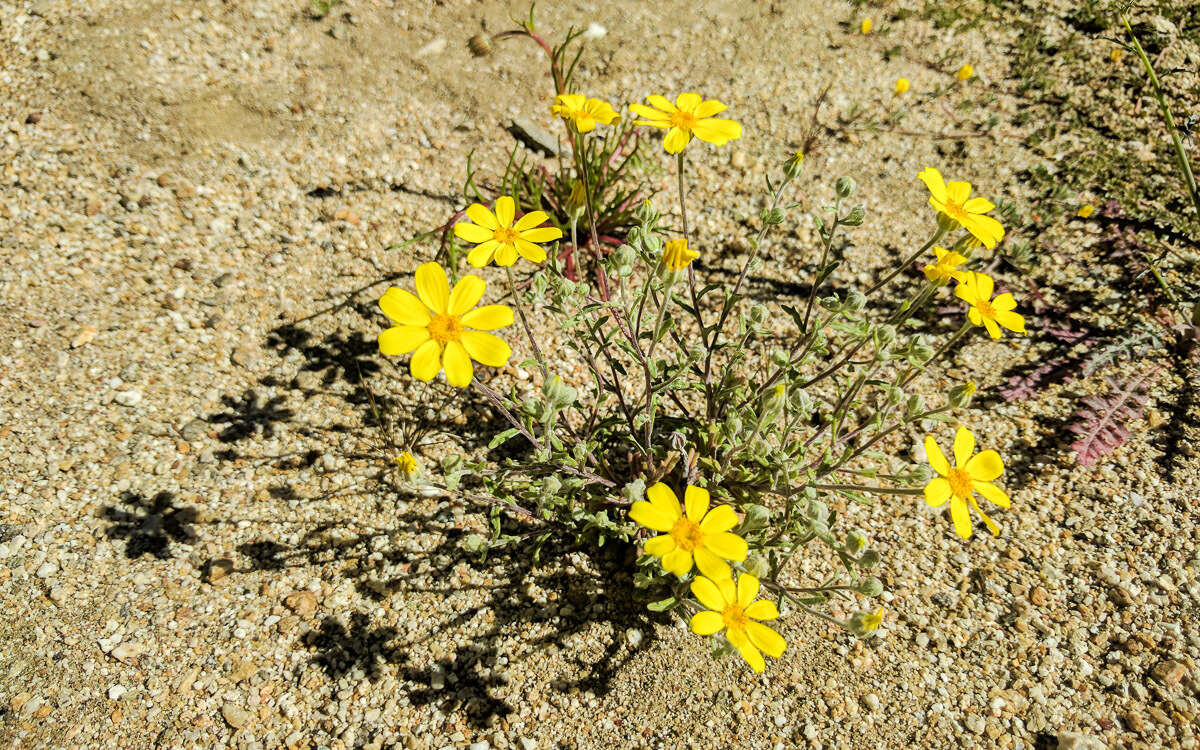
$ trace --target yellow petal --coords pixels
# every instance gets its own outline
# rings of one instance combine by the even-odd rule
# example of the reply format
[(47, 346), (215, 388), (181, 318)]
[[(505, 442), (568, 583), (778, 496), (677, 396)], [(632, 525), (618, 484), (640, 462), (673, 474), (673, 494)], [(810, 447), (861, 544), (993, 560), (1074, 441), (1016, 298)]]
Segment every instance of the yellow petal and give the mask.
[(924, 495), (927, 505), (934, 507), (939, 507), (945, 503), (951, 496), (952, 490), (948, 480), (942, 477), (936, 477), (927, 484), (924, 489)]
[(1000, 507), (1007, 508), (1011, 507), (1011, 501), (1005, 492), (997, 486), (988, 482), (974, 482), (974, 490), (990, 502)]
[(731, 575), (714, 581), (717, 585), (726, 604), (736, 602), (737, 598), (736, 591), (736, 585)]
[[(668, 115), (677, 111), (675, 105), (670, 102), (666, 97), (659, 95), (649, 95), (647, 100), (653, 107)], [(630, 105), (630, 108), (637, 107), (641, 107), (644, 105)]]
[(780, 614), (775, 603), (769, 600), (763, 599), (752, 603), (744, 609), (744, 613), (749, 617), (758, 620), (771, 620), (778, 619)]
[(473, 368), (470, 357), (461, 342), (451, 341), (446, 344), (442, 358), (442, 366), (445, 372), (447, 382), (451, 385), (457, 387), (466, 387), (470, 384), (473, 373)]
[(512, 308), (502, 305), (486, 305), (469, 311), (459, 318), (463, 325), (469, 328), (480, 330), (492, 330), (511, 325), (514, 320)]
[(753, 645), (768, 655), (778, 659), (786, 649), (786, 642), (776, 631), (758, 622), (748, 622), (746, 627), (749, 638)]
[(414, 350), (430, 338), (427, 328), (420, 326), (397, 326), (382, 331), (377, 338), (381, 354), (388, 356), (394, 356), (408, 353)]
[(708, 491), (704, 488), (688, 485), (685, 490), (685, 499), (686, 515), (689, 520), (695, 523), (702, 521), (710, 505), (710, 496)]
[(497, 221), (501, 227), (511, 227), (515, 214), (515, 202), (513, 198), (509, 196), (502, 196), (497, 199), (495, 206), (495, 213)]
[(947, 191), (945, 183), (938, 170), (930, 167), (926, 167), (918, 174), (918, 178), (925, 183), (931, 194), (932, 198), (944, 205), (947, 198)]
[(662, 564), (664, 569), (682, 579), (691, 570), (693, 565), (692, 554), (682, 548), (678, 548), (662, 558)]
[(445, 272), (440, 265), (434, 262), (428, 262), (418, 267), (415, 274), (415, 283), (417, 295), (422, 303), (433, 312), (442, 314), (446, 312), (449, 296), (449, 283)]
[(746, 631), (742, 629), (731, 629), (726, 632), (726, 637), (743, 658), (756, 673), (762, 673), (765, 669), (765, 661), (760, 651), (752, 644)]
[(520, 238), (516, 240), (516, 247), (519, 254), (531, 262), (538, 263), (545, 261), (547, 253), (541, 246)]
[(1001, 331), (999, 327), (992, 318), (983, 318), (983, 324), (991, 338), (996, 339), (1001, 338)]
[(645, 553), (653, 556), (662, 557), (671, 552), (678, 546), (673, 538), (668, 534), (664, 534), (655, 537), (647, 541), (644, 546)]
[(989, 275), (981, 272), (974, 274), (975, 289), (978, 299), (986, 300), (990, 300), (994, 291), (994, 279)]
[(712, 508), (700, 523), (700, 528), (707, 534), (715, 534), (728, 531), (738, 525), (739, 520), (735, 511), (731, 506), (723, 504)]
[(507, 363), (512, 353), (510, 345), (499, 337), (489, 333), (471, 330), (461, 333), (461, 345), (472, 359), (484, 365), (494, 367), (502, 367)]
[(670, 517), (673, 522), (679, 519), (683, 514), (680, 504), (674, 492), (665, 483), (659, 482), (647, 489), (646, 494), (650, 504), (660, 512)]
[(719, 587), (714, 581), (704, 577), (698, 577), (692, 581), (690, 588), (693, 594), (700, 603), (708, 609), (720, 612), (724, 610), (729, 602), (722, 594)]
[(976, 326), (985, 325), (981, 314), (977, 307), (973, 307), (968, 310), (968, 320), (974, 325)]
[(741, 138), (742, 128), (740, 124), (732, 120), (717, 118), (709, 118), (698, 121), (693, 129), (694, 136), (702, 140), (720, 146), (732, 140)]
[(397, 323), (404, 325), (425, 326), (430, 322), (431, 316), (427, 307), (412, 293), (398, 288), (393, 287), (388, 289), (379, 301), (379, 306), (386, 316)]
[(556, 227), (541, 227), (522, 231), (520, 234), (521, 239), (531, 242), (536, 243), (548, 242), (560, 239), (563, 235), (562, 231)]
[(740, 561), (745, 560), (748, 553), (748, 543), (739, 536), (730, 532), (721, 532), (713, 534), (706, 533), (704, 539), (704, 546), (717, 555), (727, 560)]
[(932, 435), (928, 435), (925, 439), (924, 445), (927, 458), (931, 466), (939, 475), (946, 476), (949, 472), (949, 463)]
[(999, 536), (1000, 530), (998, 525), (981, 509), (973, 497), (969, 499), (971, 507), (978, 513), (993, 536)]
[(455, 285), (450, 295), (447, 308), (447, 313), (452, 316), (459, 317), (469, 311), (480, 301), (486, 288), (486, 282), (474, 275), (465, 275)]
[(678, 94), (675, 104), (679, 110), (688, 113), (693, 113), (703, 100), (699, 94), (691, 92)]
[(970, 183), (962, 181), (951, 181), (947, 183), (946, 192), (946, 201), (961, 206), (967, 201), (970, 195), (971, 189)]
[(464, 211), (467, 217), (476, 224), (486, 229), (493, 230), (500, 228), (496, 218), (488, 208), (481, 204), (477, 203), (473, 203)]
[(970, 538), (971, 534), (971, 523), (967, 504), (966, 500), (955, 497), (951, 501), (950, 505), (952, 518), (956, 532), (961, 537), (966, 538)]
[(723, 111), (727, 108), (724, 104), (717, 100), (706, 100), (696, 107), (693, 116), (699, 119), (710, 118)]
[(1022, 333), (1026, 333), (1024, 317), (1019, 314), (1011, 311), (997, 311), (995, 317), (996, 322), (1000, 325), (1015, 332)]
[(493, 238), (494, 231), (474, 223), (466, 222), (460, 222), (454, 225), (454, 234), (461, 239), (473, 243), (478, 243), (485, 242)]
[(547, 213), (543, 211), (537, 210), (525, 214), (518, 220), (514, 224), (513, 229), (520, 233), (524, 232), (545, 223), (549, 218)]
[(969, 213), (980, 214), (986, 213), (994, 209), (995, 205), (983, 197), (976, 197), (968, 200), (963, 204), (963, 208)]
[(993, 249), (1004, 236), (1005, 232), (999, 221), (989, 216), (971, 214), (963, 224), (966, 229), (989, 249)]
[(981, 482), (989, 482), (994, 480), (1002, 474), (1004, 469), (1001, 457), (995, 450), (986, 450), (970, 458), (966, 463), (964, 467), (974, 481)]
[(723, 619), (720, 613), (711, 611), (703, 611), (695, 614), (690, 621), (690, 627), (693, 633), (704, 636), (711, 635), (720, 631), (725, 627)]
[(467, 261), (472, 267), (479, 268), (487, 265), (493, 259), (496, 249), (500, 247), (500, 243), (495, 240), (489, 240), (477, 246), (471, 250), (467, 257)]
[(415, 378), (422, 381), (431, 381), (441, 369), (441, 361), (442, 347), (433, 339), (427, 341), (416, 349), (410, 360), (410, 371)]
[[(676, 110), (664, 97), (657, 97), (671, 107), (671, 112), (661, 111), (652, 107), (640, 104), (629, 104), (630, 111), (639, 116), (651, 121), (645, 124), (665, 123), (669, 122), (669, 115)], [(655, 97), (650, 97), (650, 99), (654, 99)]]
[(1007, 292), (997, 296), (992, 302), (993, 309), (1004, 312), (1013, 310), (1016, 306), (1016, 301), (1012, 294)]
[(703, 547), (698, 547), (693, 552), (696, 566), (704, 577), (717, 581), (730, 578), (732, 574), (729, 564), (711, 551)]
[(956, 432), (953, 447), (956, 467), (963, 468), (971, 457), (974, 451), (975, 445), (975, 439), (972, 433), (965, 428), (960, 426)]
[(742, 607), (746, 607), (757, 597), (760, 586), (759, 581), (756, 577), (747, 573), (743, 573), (739, 575), (737, 583), (737, 601)]
[(687, 131), (681, 129), (677, 127), (672, 127), (669, 131), (663, 142), (664, 149), (667, 153), (676, 154), (682, 151), (691, 140), (691, 134)]
[(496, 265), (502, 267), (510, 267), (516, 262), (518, 255), (514, 245), (510, 244), (502, 244), (497, 249), (494, 258)]
[(636, 501), (631, 507), (628, 514), (630, 519), (643, 526), (659, 532), (668, 532), (673, 528), (677, 518), (663, 512), (645, 501)]

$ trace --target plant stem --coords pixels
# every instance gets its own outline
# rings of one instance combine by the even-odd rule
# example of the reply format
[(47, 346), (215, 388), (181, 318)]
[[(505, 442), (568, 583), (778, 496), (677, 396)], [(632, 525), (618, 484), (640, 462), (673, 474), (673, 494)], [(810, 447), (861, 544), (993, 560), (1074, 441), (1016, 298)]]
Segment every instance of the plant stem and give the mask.
[(895, 488), (841, 484), (810, 484), (806, 486), (817, 489), (834, 491), (839, 490), (879, 494), (914, 495), (919, 495), (923, 494), (923, 489), (903, 488)]
[(939, 221), (938, 228), (934, 235), (920, 248), (904, 260), (886, 276), (875, 284), (864, 293), (865, 296), (869, 296), (887, 284), (905, 269), (911, 265), (916, 259), (929, 250), (944, 234), (946, 230)]
[(514, 305), (517, 310), (519, 318), (532, 348), (544, 380), (550, 378), (542, 351), (533, 334), (525, 313), (524, 305), (517, 291), (514, 278), (512, 273), (511, 266), (506, 266), (505, 271)]

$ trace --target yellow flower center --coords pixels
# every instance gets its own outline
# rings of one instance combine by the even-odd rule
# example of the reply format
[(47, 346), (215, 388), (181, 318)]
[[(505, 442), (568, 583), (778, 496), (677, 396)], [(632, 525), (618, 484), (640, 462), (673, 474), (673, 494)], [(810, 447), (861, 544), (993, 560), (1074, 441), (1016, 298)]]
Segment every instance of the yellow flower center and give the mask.
[(744, 609), (739, 603), (731, 603), (722, 613), (722, 619), (726, 628), (730, 630), (745, 629), (748, 622), (748, 618), (745, 613)]
[(956, 468), (951, 468), (946, 477), (954, 496), (965, 499), (970, 497), (973, 492), (973, 480), (968, 472), (964, 469)]
[(444, 314), (434, 314), (427, 328), (432, 339), (443, 346), (452, 341), (460, 341), (464, 329), (461, 321), (456, 317)]
[(945, 203), (945, 212), (954, 219), (961, 223), (969, 219), (969, 214), (962, 205), (948, 200)]
[(693, 114), (681, 111), (676, 111), (670, 115), (669, 121), (674, 126), (686, 131), (692, 131), (695, 127), (697, 123), (697, 119)]
[(674, 525), (669, 533), (677, 545), (684, 550), (690, 552), (703, 545), (704, 534), (699, 525), (682, 516)]
[(976, 307), (982, 317), (993, 319), (996, 317), (996, 312), (990, 301), (981, 299), (976, 302)]
[(495, 230), (493, 236), (494, 240), (502, 244), (513, 245), (520, 236), (518, 232), (513, 227), (502, 227)]

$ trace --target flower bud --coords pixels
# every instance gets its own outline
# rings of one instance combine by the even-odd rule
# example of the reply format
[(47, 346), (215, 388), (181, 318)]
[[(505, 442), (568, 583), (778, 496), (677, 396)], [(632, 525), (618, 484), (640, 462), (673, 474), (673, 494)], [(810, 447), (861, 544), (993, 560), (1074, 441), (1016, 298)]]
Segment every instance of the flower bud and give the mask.
[(867, 597), (878, 597), (883, 591), (883, 583), (877, 578), (872, 576), (860, 581), (857, 585), (855, 590), (860, 594)]
[(769, 310), (765, 305), (759, 304), (755, 304), (750, 311), (749, 317), (752, 324), (757, 325), (763, 325), (769, 314)]
[(468, 43), (468, 47), (472, 55), (476, 57), (484, 57), (490, 54), (492, 50), (492, 42), (491, 38), (488, 34), (481, 32), (469, 38)]
[(482, 554), (488, 547), (488, 542), (481, 536), (477, 534), (469, 534), (463, 540), (462, 544), (465, 551), (472, 554)]
[(866, 301), (866, 297), (863, 293), (856, 289), (851, 289), (847, 296), (845, 304), (845, 309), (855, 312), (861, 311), (865, 307)]
[(923, 398), (918, 394), (914, 394), (909, 397), (905, 407), (906, 417), (913, 418), (924, 411), (924, 407)]
[(824, 503), (819, 500), (813, 499), (809, 503), (806, 509), (805, 514), (809, 519), (817, 521), (824, 522), (828, 517), (829, 513), (828, 508)]
[(577, 397), (577, 390), (564, 384), (560, 377), (556, 375), (543, 383), (543, 393), (550, 406), (557, 410), (563, 409), (574, 403)]
[(743, 569), (748, 573), (753, 576), (760, 579), (768, 575), (769, 571), (769, 567), (767, 562), (761, 555), (755, 554), (750, 554), (742, 564)]
[(896, 337), (896, 331), (895, 327), (889, 324), (885, 324), (876, 328), (874, 332), (875, 345), (878, 347), (885, 347), (893, 342)]
[(544, 412), (544, 405), (540, 400), (530, 397), (523, 402), (521, 408), (523, 413), (537, 420), (541, 419)]
[(854, 191), (856, 187), (855, 181), (850, 176), (843, 176), (838, 178), (835, 184), (835, 190), (838, 196), (842, 198), (849, 197)]
[(548, 497), (556, 494), (562, 489), (562, 483), (560, 479), (554, 475), (549, 475), (542, 479), (541, 488), (541, 495)]
[(903, 400), (904, 394), (901, 389), (893, 385), (889, 385), (886, 389), (886, 398), (888, 406), (896, 406)]
[(882, 608), (875, 613), (865, 612), (859, 612), (854, 615), (847, 624), (852, 633), (859, 637), (867, 635), (876, 630), (882, 622)]
[(804, 154), (798, 151), (785, 162), (783, 169), (785, 176), (790, 180), (796, 179), (801, 172), (804, 159)]
[(440, 467), (443, 474), (451, 474), (457, 472), (461, 467), (464, 461), (463, 456), (458, 454), (444, 456), (440, 461)]
[(621, 493), (623, 499), (630, 503), (636, 502), (645, 499), (646, 483), (644, 479), (638, 478), (628, 483), (622, 488)]
[(755, 504), (748, 504), (743, 506), (744, 516), (743, 520), (738, 530), (739, 534), (744, 534), (762, 529), (768, 527), (770, 523), (770, 514), (767, 508), (761, 505)]
[(788, 366), (790, 361), (790, 355), (781, 349), (773, 349), (770, 355), (771, 364), (778, 368), (783, 368)]
[(847, 216), (841, 219), (840, 223), (846, 226), (861, 226), (865, 218), (865, 210), (864, 206), (860, 204), (855, 206)]
[(765, 225), (772, 226), (781, 224), (784, 218), (785, 214), (782, 208), (777, 207), (769, 209), (764, 208), (761, 214), (761, 219)]
[(876, 550), (870, 549), (862, 553), (856, 564), (863, 570), (870, 570), (877, 566), (881, 559), (879, 554)]
[(928, 482), (933, 476), (932, 469), (928, 466), (920, 463), (911, 473), (912, 481), (918, 484), (923, 484)]
[(658, 213), (648, 199), (642, 202), (637, 212), (637, 218), (643, 225), (652, 226), (658, 218)]
[(948, 398), (951, 406), (957, 408), (964, 408), (969, 406), (976, 389), (975, 385), (973, 381), (969, 381), (953, 388), (950, 392)]
[(863, 532), (855, 530), (849, 533), (844, 544), (845, 551), (851, 555), (856, 555), (867, 545), (867, 538)]
[(915, 341), (911, 344), (910, 349), (911, 357), (916, 363), (921, 364), (929, 361), (933, 356), (935, 351), (923, 338)]

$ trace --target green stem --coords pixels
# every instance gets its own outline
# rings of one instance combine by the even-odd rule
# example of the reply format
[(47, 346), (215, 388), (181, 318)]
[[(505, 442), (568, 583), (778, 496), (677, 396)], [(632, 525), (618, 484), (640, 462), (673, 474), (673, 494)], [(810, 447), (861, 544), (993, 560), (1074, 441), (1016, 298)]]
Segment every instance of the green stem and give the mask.
[(869, 486), (863, 486), (843, 484), (810, 484), (806, 486), (818, 489), (836, 491), (840, 490), (879, 494), (912, 495), (919, 495), (923, 494), (923, 489), (903, 488), (893, 488)]
[(880, 289), (891, 281), (900, 273), (914, 262), (918, 258), (925, 253), (944, 235), (946, 230), (943, 226), (941, 222), (939, 222), (938, 228), (934, 235), (920, 248), (904, 260), (886, 276), (875, 284), (864, 293), (865, 296), (869, 296)]
[(512, 299), (522, 325), (533, 351), (544, 380), (549, 378), (548, 370), (541, 349), (534, 336), (526, 317), (522, 300), (516, 288), (511, 266), (506, 266), (505, 270)]

